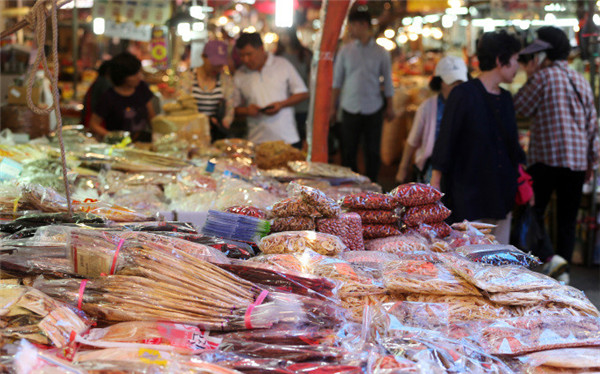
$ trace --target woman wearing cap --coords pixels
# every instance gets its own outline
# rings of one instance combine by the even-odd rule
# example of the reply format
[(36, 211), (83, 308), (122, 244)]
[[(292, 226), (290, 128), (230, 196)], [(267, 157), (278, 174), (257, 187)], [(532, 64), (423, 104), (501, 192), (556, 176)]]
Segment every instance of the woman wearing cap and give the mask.
[(415, 154), (415, 165), (418, 170), (417, 181), (429, 183), (431, 176), (431, 157), (436, 138), (439, 130), (446, 100), (453, 88), (468, 80), (467, 68), (463, 60), (454, 56), (448, 56), (441, 59), (436, 66), (434, 74), (430, 81), (429, 86), (433, 91), (439, 93), (422, 102), (417, 111), (404, 150), (396, 178), (397, 182), (404, 183), (408, 182), (410, 162)]
[(525, 155), (519, 144), (515, 113), (511, 93), (501, 88), (499, 84), (512, 82), (519, 67), (517, 60), (521, 45), (517, 38), (503, 30), (498, 32), (488, 32), (483, 34), (477, 45), (477, 55), (481, 72), (478, 78), (460, 85), (451, 92), (447, 101), (432, 156), (432, 173), (431, 184), (445, 192), (444, 203), (452, 212), (449, 223), (465, 220), (485, 222), (498, 225), (493, 233), (502, 245), (509, 242), (511, 214), (517, 191), (518, 166), (525, 162)]
[(234, 90), (232, 80), (230, 76), (224, 72), (223, 68), (228, 64), (227, 44), (221, 41), (211, 40), (205, 44), (202, 56), (203, 61), (203, 65), (195, 69), (191, 78), (191, 94), (196, 101), (199, 112), (206, 114), (210, 119), (211, 138), (213, 141), (227, 137), (228, 130), (234, 117), (233, 94)]

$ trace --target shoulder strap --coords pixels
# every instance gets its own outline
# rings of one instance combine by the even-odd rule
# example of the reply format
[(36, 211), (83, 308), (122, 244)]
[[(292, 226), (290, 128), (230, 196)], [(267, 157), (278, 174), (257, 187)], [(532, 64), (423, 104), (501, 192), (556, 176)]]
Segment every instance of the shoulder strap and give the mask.
[(519, 164), (515, 156), (513, 151), (509, 145), (508, 139), (508, 135), (504, 126), (494, 110), (494, 105), (490, 97), (490, 95), (485, 88), (485, 87), (479, 79), (479, 83), (475, 83), (480, 89), (485, 100), (489, 110), (494, 118), (499, 132), (502, 139), (505, 145), (510, 159), (512, 164)]

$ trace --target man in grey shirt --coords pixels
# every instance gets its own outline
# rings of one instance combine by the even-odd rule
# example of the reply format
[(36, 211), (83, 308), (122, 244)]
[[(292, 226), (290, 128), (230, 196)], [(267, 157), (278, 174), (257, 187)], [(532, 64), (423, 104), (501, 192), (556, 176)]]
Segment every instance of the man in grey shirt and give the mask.
[[(362, 137), (364, 137), (364, 153), (366, 169), (366, 174), (373, 182), (377, 181), (380, 165), (380, 147), (383, 116), (390, 120), (394, 119), (394, 113), (392, 105), (393, 89), (391, 78), (391, 59), (389, 53), (383, 48), (376, 44), (371, 32), (371, 17), (368, 11), (360, 10), (354, 10), (348, 16), (348, 27), (351, 38), (356, 39), (342, 47), (338, 53), (334, 67), (332, 102), (332, 110), (331, 115), (333, 119), (337, 110), (338, 99), (343, 110), (341, 136), (342, 164), (357, 172), (357, 152)], [(381, 80), (383, 80), (383, 93)]]

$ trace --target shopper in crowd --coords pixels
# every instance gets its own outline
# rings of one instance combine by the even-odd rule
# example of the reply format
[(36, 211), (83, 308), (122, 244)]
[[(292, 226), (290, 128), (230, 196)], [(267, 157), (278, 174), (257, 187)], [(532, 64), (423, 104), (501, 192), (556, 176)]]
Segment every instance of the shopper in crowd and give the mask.
[(293, 106), (308, 99), (307, 87), (293, 65), (285, 59), (266, 52), (259, 33), (242, 33), (236, 42), (236, 46), (243, 65), (234, 75), (236, 114), (247, 116), (249, 131), (248, 137), (250, 141), (259, 144), (264, 142), (282, 140), (289, 144), (301, 147), (301, 143), (295, 123)]
[(233, 98), (234, 92), (233, 81), (230, 75), (224, 72), (224, 68), (228, 63), (227, 43), (221, 41), (211, 40), (205, 44), (202, 55), (203, 65), (194, 69), (191, 79), (192, 84), (191, 93), (196, 101), (198, 107), (198, 111), (207, 115), (210, 119), (210, 131), (212, 141), (216, 140), (226, 138), (228, 134), (228, 130), (233, 120), (234, 114), (234, 107)]
[(83, 108), (81, 120), (85, 128), (89, 128), (90, 126), (91, 118), (94, 111), (100, 98), (112, 85), (109, 74), (109, 67), (110, 61), (104, 61), (99, 67), (97, 72), (98, 74), (96, 79), (89, 88), (84, 97), (83, 104)]
[(525, 155), (519, 144), (514, 107), (510, 93), (498, 86), (502, 83), (512, 83), (519, 66), (517, 61), (520, 44), (517, 38), (503, 31), (484, 33), (477, 44), (477, 55), (481, 72), (478, 78), (462, 84), (452, 90), (446, 103), (438, 137), (435, 143), (432, 158), (432, 185), (441, 189), (445, 194), (445, 203), (452, 211), (450, 222), (467, 220), (494, 223), (498, 226), (494, 232), (499, 242), (504, 244), (509, 242), (511, 214), (517, 191), (518, 165), (525, 163)]
[(90, 122), (90, 129), (96, 136), (103, 137), (112, 131), (128, 131), (132, 140), (140, 142), (152, 142), (152, 136), (150, 122), (155, 113), (152, 103), (153, 94), (143, 79), (140, 60), (128, 52), (124, 52), (114, 57), (110, 63), (109, 73), (113, 86), (103, 94), (94, 110)]
[(543, 218), (552, 193), (556, 191), (557, 217), (557, 232), (556, 253), (534, 253), (545, 263), (544, 270), (550, 275), (568, 283), (569, 279), (568, 264), (571, 260), (575, 241), (577, 213), (580, 205), (583, 184), (597, 167), (600, 148), (597, 118), (592, 90), (584, 77), (568, 67), (567, 61), (571, 48), (568, 38), (563, 31), (555, 27), (549, 26), (537, 29), (538, 39), (522, 51), (522, 54), (534, 54), (533, 58), (525, 65), (528, 80), (515, 96), (515, 107), (518, 114), (532, 118), (529, 152), (529, 172), (532, 177), (535, 200), (534, 210), (542, 228)]
[(437, 94), (429, 98), (420, 105), (416, 113), (408, 138), (406, 142), (396, 178), (397, 182), (404, 183), (409, 182), (411, 161), (415, 156), (416, 178), (418, 182), (430, 183), (431, 175), (431, 157), (436, 138), (439, 132), (445, 104), (452, 89), (458, 85), (468, 80), (468, 71), (465, 63), (461, 58), (453, 56), (446, 56), (439, 61), (435, 68), (434, 75), (431, 79), (429, 85), (430, 89)]
[[(279, 35), (279, 39), (275, 55), (286, 58), (293, 65), (300, 75), (304, 83), (308, 86), (311, 66), (312, 53), (309, 49), (302, 45), (299, 39), (295, 28), (288, 28)], [(301, 102), (294, 107), (296, 124), (302, 142), (306, 141), (306, 124), (308, 113), (309, 101), (307, 100)]]
[[(342, 117), (341, 140), (342, 164), (357, 172), (357, 155), (361, 137), (364, 143), (364, 153), (366, 168), (366, 175), (373, 181), (377, 181), (380, 167), (380, 150), (381, 136), (384, 114), (389, 121), (394, 118), (392, 99), (394, 93), (391, 78), (391, 59), (389, 53), (383, 48), (375, 43), (371, 29), (371, 16), (368, 11), (360, 10), (352, 10), (348, 17), (348, 28), (350, 36), (355, 40), (342, 47), (337, 55), (334, 67), (333, 87), (330, 116), (334, 121), (337, 110), (338, 100), (343, 110)], [(381, 78), (383, 78), (383, 95), (381, 87)]]

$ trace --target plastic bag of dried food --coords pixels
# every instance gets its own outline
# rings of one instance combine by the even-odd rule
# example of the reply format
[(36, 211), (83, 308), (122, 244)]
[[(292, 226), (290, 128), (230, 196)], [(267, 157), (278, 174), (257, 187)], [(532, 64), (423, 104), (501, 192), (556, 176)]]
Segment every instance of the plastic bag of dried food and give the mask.
[(592, 372), (591, 368), (600, 368), (600, 347), (580, 347), (576, 348), (563, 348), (531, 353), (524, 356), (519, 357), (519, 361), (526, 363), (532, 367), (542, 366), (547, 367), (569, 369), (587, 369)]
[(412, 258), (407, 258), (387, 264), (384, 270), (383, 276), (385, 284), (388, 290), (394, 292), (406, 292), (432, 294), (453, 295), (480, 295), (479, 291), (472, 285), (466, 282), (461, 278), (457, 276), (442, 263), (433, 261), (433, 258), (425, 258), (421, 259), (416, 256)]
[(482, 320), (486, 320), (502, 318), (512, 318), (511, 309), (494, 303), (481, 296), (467, 296), (445, 295), (421, 294), (410, 293), (406, 295), (406, 301), (426, 303), (434, 303), (447, 306), (448, 310), (448, 320), (452, 323), (463, 321)]
[(393, 210), (354, 210), (353, 212), (359, 215), (363, 224), (393, 224), (398, 222), (398, 218)]
[(271, 232), (293, 231), (308, 230), (315, 230), (315, 223), (313, 217), (285, 217), (283, 218), (278, 218), (274, 219), (271, 223)]
[(381, 252), (373, 251), (349, 251), (341, 254), (340, 258), (351, 263), (386, 263), (392, 261), (399, 260), (398, 256), (390, 253)]
[(250, 206), (243, 205), (239, 206), (233, 206), (226, 209), (225, 211), (231, 213), (244, 215), (258, 218), (262, 219), (266, 219), (267, 218), (266, 214), (263, 210), (256, 207)]
[(371, 192), (364, 192), (360, 193), (347, 195), (342, 198), (340, 204), (345, 208), (367, 210), (394, 210), (398, 205), (398, 201), (392, 196), (381, 193)]
[(312, 271), (313, 275), (341, 281), (343, 282), (338, 291), (338, 295), (342, 298), (386, 293), (386, 289), (381, 281), (374, 278), (367, 273), (362, 271), (343, 260), (327, 258), (313, 266)]
[(370, 224), (366, 225), (363, 225), (363, 237), (366, 239), (372, 239), (398, 235), (402, 234), (400, 230), (396, 225), (388, 224)]
[(429, 245), (426, 239), (418, 235), (399, 235), (395, 236), (392, 236), (365, 241), (365, 249), (369, 251), (381, 251), (389, 253), (397, 253), (419, 251), (424, 251), (428, 249)]
[(526, 253), (511, 245), (504, 245), (500, 244), (494, 245), (489, 245), (468, 245), (457, 248), (455, 252), (462, 254), (471, 261), (494, 265), (518, 265), (530, 268), (542, 264), (537, 257)]
[(336, 255), (346, 250), (346, 247), (338, 237), (328, 234), (311, 231), (288, 231), (269, 235), (261, 239), (258, 245), (261, 251), (266, 254), (277, 253), (290, 253), (301, 252), (305, 249), (310, 249), (320, 254), (329, 256)]
[(303, 200), (314, 207), (319, 213), (328, 218), (337, 217), (341, 212), (340, 206), (332, 199), (328, 197), (320, 190), (305, 186), (302, 186), (291, 182), (288, 188), (292, 193), (292, 194), (301, 196)]
[(537, 290), (549, 288), (555, 288), (560, 286), (559, 282), (543, 274), (531, 271), (521, 266), (510, 265), (500, 266), (484, 264), (471, 261), (459, 255), (453, 254), (444, 254), (444, 260), (452, 269), (457, 274), (479, 288), (488, 292), (507, 292)]
[(414, 206), (431, 204), (440, 200), (443, 195), (440, 191), (430, 185), (418, 183), (410, 183), (404, 184), (398, 186), (389, 193), (396, 198), (402, 206)]
[(432, 239), (439, 238), (446, 238), (452, 233), (452, 229), (449, 225), (442, 221), (442, 222), (433, 223), (429, 224), (426, 223), (422, 223), (415, 227), (411, 227), (410, 229), (413, 229), (421, 235), (428, 238)]
[(416, 226), (422, 223), (427, 223), (429, 224), (443, 221), (451, 215), (451, 211), (440, 202), (429, 204), (409, 207), (403, 212), (402, 219), (407, 226)]
[(473, 338), (477, 339), (485, 350), (491, 354), (515, 355), (552, 349), (591, 346), (600, 346), (600, 319), (592, 317), (545, 316), (547, 317), (522, 317), (498, 320), (482, 329), (478, 328), (473, 329)]
[(364, 249), (363, 232), (360, 215), (359, 217), (356, 213), (344, 213), (336, 218), (323, 218), (317, 220), (317, 231), (326, 233), (338, 236), (342, 241), (350, 250), (357, 251)]
[(271, 209), (272, 214), (276, 217), (303, 216), (318, 217), (322, 215), (311, 205), (307, 203), (299, 196), (294, 196), (279, 201), (272, 206)]

